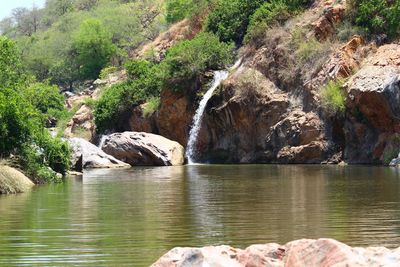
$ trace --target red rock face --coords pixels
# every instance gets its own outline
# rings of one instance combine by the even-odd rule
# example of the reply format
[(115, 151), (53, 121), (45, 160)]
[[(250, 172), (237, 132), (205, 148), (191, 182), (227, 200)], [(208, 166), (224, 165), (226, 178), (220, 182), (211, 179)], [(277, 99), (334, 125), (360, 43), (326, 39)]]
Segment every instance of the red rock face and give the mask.
[(400, 46), (393, 44), (383, 46), (379, 48), (376, 54), (367, 59), (364, 65), (349, 81), (345, 86), (349, 95), (347, 102), (347, 106), (349, 111), (347, 121), (345, 128), (346, 136), (346, 146), (345, 155), (348, 161), (358, 163), (381, 163), (384, 156), (385, 147), (392, 136), (399, 133), (400, 125)]
[(193, 111), (188, 99), (186, 95), (180, 94), (175, 94), (169, 90), (164, 90), (161, 94), (161, 106), (156, 118), (156, 122), (159, 134), (169, 139), (176, 141), (182, 145), (186, 146), (188, 138), (189, 129), (192, 122), (193, 115)]
[(254, 245), (249, 247), (244, 250), (225, 246), (197, 248), (177, 248), (173, 249), (163, 256), (155, 263), (150, 267), (184, 267), (188, 266), (195, 267), (211, 266), (216, 267), (305, 267), (355, 266), (396, 266), (400, 259), (400, 248), (395, 250), (390, 250), (382, 247), (366, 248), (353, 248), (335, 240), (331, 239), (321, 239), (317, 240), (304, 239), (290, 242), (285, 245), (274, 244)]

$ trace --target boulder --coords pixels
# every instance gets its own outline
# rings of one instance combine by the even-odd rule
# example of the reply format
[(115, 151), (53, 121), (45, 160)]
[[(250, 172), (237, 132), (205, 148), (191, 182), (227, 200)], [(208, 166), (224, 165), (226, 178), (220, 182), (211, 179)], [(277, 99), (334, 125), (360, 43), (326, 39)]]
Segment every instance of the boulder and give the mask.
[(184, 148), (178, 143), (158, 135), (140, 132), (126, 132), (122, 133), (116, 133), (111, 135), (106, 138), (102, 149), (107, 153), (124, 162), (128, 163), (133, 166), (168, 166), (183, 165), (184, 161)]
[(345, 87), (348, 93), (347, 103), (348, 115), (345, 123), (346, 145), (345, 156), (350, 163), (382, 163), (384, 156), (385, 147), (389, 145), (391, 137), (400, 133), (400, 45), (394, 44), (381, 46), (374, 55), (367, 59), (361, 69), (346, 83)]
[(8, 166), (0, 165), (0, 194), (11, 194), (27, 192), (29, 190), (34, 186), (34, 183), (22, 173), (19, 171), (15, 169)]
[(109, 155), (104, 152), (99, 148), (91, 143), (83, 139), (79, 138), (72, 138), (67, 140), (70, 144), (72, 149), (72, 165), (74, 170), (80, 172), (84, 169), (97, 168), (127, 168), (131, 166)]
[(286, 266), (307, 267), (336, 266), (397, 266), (400, 259), (400, 248), (394, 250), (390, 250), (383, 247), (359, 248), (353, 248), (335, 240), (331, 239), (321, 239), (315, 240), (307, 239), (303, 239), (287, 243), (288, 244), (284, 245), (275, 244), (253, 245), (243, 250), (227, 246), (208, 247), (200, 248), (174, 248), (163, 256), (155, 263), (150, 267), (200, 267), (204, 266), (225, 267), (282, 267)]

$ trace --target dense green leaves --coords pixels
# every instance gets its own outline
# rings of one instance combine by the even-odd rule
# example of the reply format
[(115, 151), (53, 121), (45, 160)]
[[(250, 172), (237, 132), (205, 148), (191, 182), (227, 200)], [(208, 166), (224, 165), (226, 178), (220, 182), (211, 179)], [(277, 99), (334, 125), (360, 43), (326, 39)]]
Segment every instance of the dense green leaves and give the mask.
[(366, 29), (368, 32), (378, 34), (385, 33), (392, 37), (397, 36), (400, 32), (400, 0), (387, 1), (385, 0), (351, 0), (349, 9), (354, 23)]
[(177, 91), (184, 89), (188, 82), (195, 82), (205, 70), (215, 70), (224, 68), (227, 64), (231, 63), (233, 58), (233, 46), (220, 42), (216, 35), (209, 33), (199, 33), (194, 39), (182, 41), (167, 51), (166, 57), (161, 65), (164, 83), (169, 89)]
[(73, 46), (77, 53), (76, 58), (77, 62), (80, 67), (80, 71), (82, 78), (90, 78), (94, 79), (97, 78), (101, 71), (109, 61), (111, 57), (115, 52), (116, 48), (112, 43), (110, 34), (99, 20), (95, 19), (88, 19), (82, 23), (77, 33), (73, 37)]
[[(57, 88), (46, 84), (34, 83), (29, 88), (26, 83), (34, 81), (26, 76), (22, 70), (19, 55), (14, 43), (6, 38), (0, 37), (0, 77), (1, 81), (0, 86), (0, 156), (6, 157), (12, 154), (21, 157), (21, 163), (28, 174), (33, 178), (39, 181), (56, 181), (56, 175), (55, 171), (65, 173), (69, 166), (69, 157), (70, 157), (68, 145), (60, 140), (52, 138), (44, 127), (44, 119), (50, 112), (55, 110), (62, 111), (63, 107), (63, 98), (58, 92)], [(51, 172), (48, 167), (53, 169)]]
[(234, 41), (239, 44), (241, 43), (246, 32), (249, 21), (250, 16), (264, 3), (264, 0), (220, 0), (215, 8), (209, 15), (206, 27), (207, 30), (214, 33), (219, 37), (221, 41), (228, 42)]

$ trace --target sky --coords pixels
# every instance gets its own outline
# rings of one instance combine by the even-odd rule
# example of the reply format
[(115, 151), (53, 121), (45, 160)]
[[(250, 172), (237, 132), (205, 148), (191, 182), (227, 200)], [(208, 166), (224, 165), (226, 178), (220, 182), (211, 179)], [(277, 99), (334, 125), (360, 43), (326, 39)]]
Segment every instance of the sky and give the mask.
[(12, 10), (15, 8), (20, 7), (24, 7), (31, 8), (33, 4), (35, 4), (39, 7), (43, 7), (45, 2), (45, 0), (0, 0), (0, 20), (10, 15)]

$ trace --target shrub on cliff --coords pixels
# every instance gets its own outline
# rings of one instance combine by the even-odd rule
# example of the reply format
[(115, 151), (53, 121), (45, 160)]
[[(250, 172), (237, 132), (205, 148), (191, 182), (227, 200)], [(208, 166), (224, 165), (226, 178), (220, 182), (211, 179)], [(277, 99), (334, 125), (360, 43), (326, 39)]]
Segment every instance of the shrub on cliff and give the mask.
[(231, 42), (233, 41), (240, 45), (246, 32), (249, 22), (250, 16), (254, 13), (256, 9), (260, 7), (264, 2), (263, 0), (220, 0), (215, 8), (209, 15), (206, 24), (206, 30), (214, 33), (219, 37), (221, 41), (227, 42)]
[(281, 24), (295, 14), (310, 4), (310, 0), (273, 0), (266, 2), (259, 7), (250, 18), (249, 25), (247, 29), (247, 33), (245, 37), (245, 42), (247, 43), (251, 41), (255, 42), (259, 42), (261, 38), (266, 34), (267, 29)]
[(335, 113), (343, 113), (345, 109), (345, 104), (346, 96), (342, 88), (343, 84), (343, 80), (338, 80), (336, 81), (331, 81), (325, 86), (321, 89), (321, 95), (323, 104), (328, 111)]
[(127, 62), (125, 66), (128, 76), (128, 81), (113, 86), (107, 89), (106, 90), (96, 104), (94, 115), (95, 115), (95, 122), (99, 132), (103, 132), (110, 129), (116, 130), (121, 119), (127, 111), (135, 105), (146, 101), (146, 100), (159, 95), (161, 88), (161, 81), (159, 77), (160, 72), (158, 65), (154, 65), (147, 61), (143, 60), (133, 60)]
[(233, 46), (219, 41), (218, 37), (216, 35), (209, 33), (199, 33), (194, 39), (182, 41), (168, 50), (165, 58), (162, 62), (160, 67), (161, 69), (163, 84), (169, 89), (176, 91), (184, 90), (187, 86), (188, 81), (189, 83), (196, 82), (201, 75), (207, 70), (215, 70), (224, 68), (227, 64), (231, 63), (233, 58), (232, 54)]
[(382, 0), (350, 0), (349, 3), (349, 8), (348, 8), (351, 18), (355, 24), (367, 30), (367, 32), (374, 34), (380, 34), (384, 33), (389, 35), (390, 37), (394, 37), (400, 34), (400, 0), (394, 0), (390, 1)]

